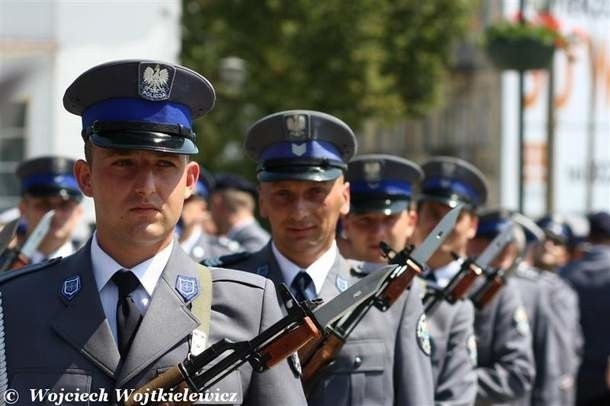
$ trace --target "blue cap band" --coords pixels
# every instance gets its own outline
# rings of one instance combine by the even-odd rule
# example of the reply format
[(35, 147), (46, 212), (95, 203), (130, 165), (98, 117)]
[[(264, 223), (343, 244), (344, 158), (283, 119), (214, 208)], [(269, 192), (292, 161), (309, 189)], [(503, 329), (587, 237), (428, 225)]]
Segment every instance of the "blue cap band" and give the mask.
[(350, 183), (350, 193), (355, 194), (374, 194), (397, 195), (410, 197), (412, 193), (411, 183), (392, 180), (382, 180), (372, 183), (360, 180), (355, 181), (351, 180)]
[(264, 162), (269, 160), (289, 158), (303, 158), (326, 159), (339, 161), (343, 161), (342, 155), (336, 146), (329, 142), (313, 140), (315, 141), (306, 141), (301, 143), (295, 142), (280, 142), (269, 145), (260, 155), (260, 161)]
[(58, 174), (49, 173), (43, 174), (35, 175), (22, 179), (22, 190), (26, 191), (31, 188), (37, 186), (53, 186), (59, 188), (71, 189), (80, 192), (76, 179), (72, 174)]
[(181, 125), (186, 128), (191, 129), (191, 113), (189, 107), (183, 104), (164, 101), (165, 102), (155, 102), (142, 99), (124, 98), (115, 98), (101, 101), (89, 107), (83, 112), (82, 117), (83, 128), (87, 128), (96, 121), (127, 121), (148, 122), (156, 124), (162, 124)]
[(434, 177), (427, 179), (423, 182), (422, 189), (423, 193), (446, 192), (453, 193), (466, 198), (475, 204), (479, 205), (479, 197), (477, 193), (465, 183), (458, 181), (458, 180), (440, 177)]
[(497, 219), (486, 221), (479, 221), (476, 237), (490, 237), (492, 238), (499, 234), (509, 223), (509, 220), (499, 218), (495, 218)]

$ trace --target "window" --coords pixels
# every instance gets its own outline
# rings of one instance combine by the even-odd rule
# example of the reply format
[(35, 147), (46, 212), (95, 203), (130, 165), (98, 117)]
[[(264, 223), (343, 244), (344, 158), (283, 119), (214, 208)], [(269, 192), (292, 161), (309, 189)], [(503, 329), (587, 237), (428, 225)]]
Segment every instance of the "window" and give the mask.
[(5, 210), (14, 206), (18, 203), (20, 196), (20, 186), (15, 174), (16, 167), (24, 159), (25, 147), (25, 133), (27, 104), (25, 102), (19, 103), (9, 103), (0, 105), (0, 210)]

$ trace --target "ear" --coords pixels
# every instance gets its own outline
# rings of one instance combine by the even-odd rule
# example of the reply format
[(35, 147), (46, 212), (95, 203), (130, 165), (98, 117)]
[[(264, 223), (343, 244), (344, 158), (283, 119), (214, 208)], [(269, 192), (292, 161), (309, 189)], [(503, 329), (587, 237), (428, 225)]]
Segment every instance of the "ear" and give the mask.
[(80, 159), (74, 164), (74, 174), (77, 181), (80, 189), (85, 196), (89, 197), (93, 197), (93, 189), (91, 173), (91, 168), (90, 163)]
[(470, 213), (468, 215), (470, 219), (470, 223), (467, 235), (469, 240), (475, 237), (476, 235), (477, 230), (478, 226), (478, 216), (474, 214)]
[(349, 213), (350, 207), (350, 186), (349, 182), (344, 182), (341, 186), (342, 188), (341, 193), (344, 201), (341, 207), (340, 213), (343, 215), (347, 215)]
[(196, 187), (200, 172), (200, 168), (198, 163), (193, 161), (189, 161), (186, 166), (186, 185), (185, 194), (184, 198), (185, 200), (190, 197), (195, 193)]

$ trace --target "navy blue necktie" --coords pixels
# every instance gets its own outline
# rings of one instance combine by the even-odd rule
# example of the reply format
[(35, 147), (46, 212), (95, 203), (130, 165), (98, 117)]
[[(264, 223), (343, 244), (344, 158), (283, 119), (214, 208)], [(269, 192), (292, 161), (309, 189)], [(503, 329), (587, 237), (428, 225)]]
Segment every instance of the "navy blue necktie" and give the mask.
[(113, 275), (112, 279), (119, 290), (119, 296), (117, 308), (117, 326), (118, 346), (122, 358), (127, 353), (132, 342), (138, 327), (143, 317), (135, 303), (132, 294), (140, 285), (138, 278), (130, 271), (120, 270)]
[(313, 299), (310, 288), (313, 288), (313, 281), (307, 272), (301, 270), (293, 280), (291, 284), (291, 290), (295, 297), (298, 302), (300, 302)]

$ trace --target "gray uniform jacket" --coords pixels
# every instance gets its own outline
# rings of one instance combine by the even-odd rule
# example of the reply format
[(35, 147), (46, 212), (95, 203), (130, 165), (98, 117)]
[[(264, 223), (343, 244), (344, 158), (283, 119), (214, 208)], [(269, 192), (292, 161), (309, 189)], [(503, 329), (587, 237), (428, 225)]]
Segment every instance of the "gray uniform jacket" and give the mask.
[(206, 258), (217, 257), (242, 251), (243, 247), (241, 247), (239, 243), (226, 237), (210, 235), (204, 232), (203, 232), (197, 241), (189, 251), (188, 253), (194, 261), (199, 262)]
[(549, 295), (549, 299), (553, 330), (556, 336), (556, 340), (559, 347), (557, 352), (559, 379), (559, 390), (560, 396), (559, 405), (573, 405), (576, 400), (576, 384), (578, 373), (582, 360), (584, 342), (580, 320), (580, 308), (578, 296), (574, 290), (556, 272), (539, 271), (541, 282), (545, 285)]
[[(89, 243), (73, 255), (53, 262), (36, 270), (27, 269), (0, 282), (3, 315), (4, 343), (9, 387), (18, 391), (21, 396), (19, 404), (28, 405), (33, 403), (27, 394), (30, 388), (50, 388), (54, 391), (89, 393), (103, 391), (108, 392), (110, 401), (101, 404), (114, 403), (115, 388), (135, 388), (145, 383), (162, 371), (184, 360), (189, 351), (189, 338), (199, 322), (189, 309), (189, 304), (177, 290), (178, 276), (184, 280), (199, 280), (196, 265), (176, 244), (158, 282), (131, 347), (124, 361), (120, 363), (119, 352), (103, 310), (92, 270)], [(239, 341), (251, 339), (281, 317), (273, 285), (263, 278), (232, 270), (212, 269), (213, 295), (209, 342), (213, 343), (223, 338)], [(300, 383), (285, 361), (264, 373), (255, 373), (247, 363), (214, 386), (210, 392), (225, 393), (230, 395), (209, 399), (231, 404), (258, 405), (297, 405), (306, 404)]]
[[(536, 372), (535, 380), (530, 396), (522, 398), (521, 405), (552, 406), (569, 405), (562, 402), (561, 389), (561, 372), (560, 363), (561, 351), (560, 338), (554, 324), (552, 308), (550, 301), (550, 292), (547, 285), (543, 282), (540, 272), (525, 266), (521, 266), (512, 275), (509, 282), (519, 294), (526, 312), (532, 335), (532, 341)], [(569, 335), (570, 331), (563, 331), (563, 335)]]
[[(527, 316), (518, 293), (512, 285), (508, 284), (501, 289), (493, 300), (482, 310), (475, 310), (475, 333), (477, 337), (478, 359), (478, 386), (477, 405), (519, 404), (519, 400), (530, 395), (535, 375), (535, 370), (532, 349), (532, 340)], [(474, 292), (479, 287), (475, 282)]]
[(435, 382), (435, 405), (470, 405), (474, 404), (477, 392), (477, 376), (475, 371), (477, 359), (474, 329), (474, 308), (471, 302), (466, 299), (452, 304), (445, 301), (440, 302), (432, 311), (427, 314), (432, 347), (432, 363)]
[(604, 397), (610, 398), (610, 391), (604, 381), (610, 355), (610, 326), (606, 321), (607, 315), (610, 311), (610, 246), (594, 246), (578, 261), (572, 263), (560, 271), (560, 275), (577, 291), (580, 307), (580, 319), (585, 343), (582, 364), (578, 374), (577, 391), (578, 401), (584, 401)]
[[(351, 334), (332, 366), (327, 371), (314, 390), (308, 403), (312, 405), (344, 406), (407, 405), (420, 406), (433, 404), (433, 387), (430, 360), (425, 351), (428, 338), (417, 333), (422, 311), (419, 288), (415, 287), (399, 298), (387, 312), (371, 309)], [(265, 248), (237, 263), (231, 263), (231, 267), (261, 274), (266, 276), (278, 284), (283, 282), (281, 271), (273, 254), (270, 243)], [(352, 272), (350, 263), (338, 254), (337, 258), (325, 281), (320, 296), (325, 300), (329, 300), (354, 283), (361, 277)]]
[(256, 252), (263, 248), (270, 240), (270, 234), (256, 221), (253, 222), (244, 227), (239, 229), (234, 232), (229, 232), (228, 237), (233, 240), (239, 243), (246, 252)]

